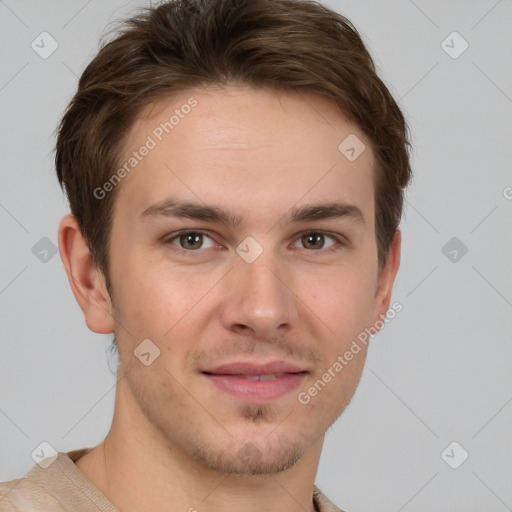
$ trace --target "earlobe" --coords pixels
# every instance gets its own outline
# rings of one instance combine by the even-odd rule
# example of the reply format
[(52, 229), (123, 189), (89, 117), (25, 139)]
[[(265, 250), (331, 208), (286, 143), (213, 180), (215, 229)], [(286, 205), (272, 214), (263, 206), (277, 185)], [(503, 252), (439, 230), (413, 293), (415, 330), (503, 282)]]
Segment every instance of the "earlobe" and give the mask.
[(387, 313), (391, 299), (392, 289), (400, 263), (401, 241), (401, 232), (397, 228), (388, 252), (386, 263), (384, 267), (379, 274), (374, 303), (373, 325)]
[(105, 285), (105, 279), (101, 271), (97, 268), (92, 255), (83, 237), (75, 217), (70, 214), (61, 219), (58, 235), (59, 250), (68, 278), (73, 293), (83, 313), (87, 325), (92, 331), (103, 334), (108, 334), (114, 332), (114, 324), (112, 316), (112, 307), (111, 300)]

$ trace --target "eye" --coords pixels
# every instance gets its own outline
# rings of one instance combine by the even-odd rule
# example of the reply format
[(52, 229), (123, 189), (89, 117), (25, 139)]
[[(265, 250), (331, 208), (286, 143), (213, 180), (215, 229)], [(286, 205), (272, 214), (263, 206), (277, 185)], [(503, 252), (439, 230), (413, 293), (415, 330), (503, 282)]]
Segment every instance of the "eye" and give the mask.
[(296, 241), (303, 244), (304, 248), (309, 249), (315, 251), (321, 250), (326, 248), (325, 243), (325, 239), (327, 238), (331, 240), (331, 245), (327, 246), (327, 250), (323, 252), (333, 252), (338, 245), (343, 245), (343, 242), (341, 238), (321, 232), (309, 232), (304, 234)]
[[(215, 242), (207, 235), (200, 231), (182, 231), (166, 239), (165, 242), (166, 244), (177, 245), (179, 248), (188, 252), (197, 252), (198, 249), (205, 248), (210, 248), (215, 246)], [(210, 245), (205, 247), (204, 243), (205, 238), (211, 241)]]
[[(175, 246), (177, 251), (190, 254), (195, 252), (198, 253), (200, 249), (206, 249), (216, 247), (217, 243), (203, 231), (184, 230), (173, 234), (164, 240), (165, 245), (166, 244)], [(310, 231), (302, 234), (297, 240), (294, 245), (300, 242), (304, 249), (310, 250), (307, 252), (318, 252), (323, 254), (335, 252), (341, 246), (346, 245), (345, 240), (342, 236), (337, 236), (319, 231)]]

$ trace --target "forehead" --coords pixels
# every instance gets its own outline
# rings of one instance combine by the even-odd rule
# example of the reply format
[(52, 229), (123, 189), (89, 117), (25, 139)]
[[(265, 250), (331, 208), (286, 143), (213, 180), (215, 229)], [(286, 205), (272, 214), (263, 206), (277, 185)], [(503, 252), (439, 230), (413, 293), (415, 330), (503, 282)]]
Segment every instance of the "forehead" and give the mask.
[[(347, 120), (332, 101), (312, 93), (281, 91), (230, 85), (187, 90), (149, 105), (141, 112), (129, 133), (121, 159), (123, 163), (144, 146), (151, 146), (124, 179), (119, 199), (129, 202), (132, 210), (140, 212), (170, 196), (217, 204), (221, 202), (239, 212), (254, 207), (277, 212), (278, 208), (289, 208), (303, 200), (346, 201), (373, 202), (373, 156), (368, 140), (358, 126)], [(343, 152), (345, 140), (359, 141), (358, 151), (366, 147), (356, 159), (351, 161)]]

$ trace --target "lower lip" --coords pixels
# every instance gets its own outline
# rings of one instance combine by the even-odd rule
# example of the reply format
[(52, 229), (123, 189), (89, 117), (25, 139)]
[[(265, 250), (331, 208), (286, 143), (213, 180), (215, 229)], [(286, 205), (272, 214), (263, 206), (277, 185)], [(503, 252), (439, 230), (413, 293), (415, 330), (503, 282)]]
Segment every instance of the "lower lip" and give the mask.
[(202, 374), (206, 377), (213, 383), (220, 388), (241, 400), (259, 403), (265, 402), (279, 398), (290, 392), (300, 384), (306, 375), (305, 373), (298, 373), (296, 374), (287, 374), (268, 380), (250, 380), (240, 376), (232, 375), (222, 375)]

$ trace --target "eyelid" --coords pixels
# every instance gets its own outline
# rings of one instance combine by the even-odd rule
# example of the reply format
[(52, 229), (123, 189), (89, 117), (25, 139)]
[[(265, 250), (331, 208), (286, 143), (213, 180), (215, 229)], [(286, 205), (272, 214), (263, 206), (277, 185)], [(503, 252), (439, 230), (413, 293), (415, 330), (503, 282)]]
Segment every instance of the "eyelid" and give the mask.
[[(195, 234), (200, 234), (212, 240), (215, 244), (220, 245), (209, 233), (209, 231), (198, 229), (185, 229), (175, 232), (171, 233), (165, 236), (162, 240), (164, 244), (172, 245), (172, 242), (184, 235), (192, 233)], [(196, 252), (200, 252), (200, 250), (187, 250), (182, 248), (178, 246), (175, 246), (176, 250), (180, 252), (189, 254)]]
[(326, 237), (332, 239), (335, 243), (334, 245), (326, 249), (310, 250), (305, 249), (308, 253), (320, 255), (323, 254), (329, 254), (335, 252), (341, 248), (347, 246), (349, 242), (346, 237), (338, 233), (334, 233), (327, 231), (319, 229), (312, 229), (301, 232), (295, 241), (301, 240), (299, 239), (310, 234), (321, 234)]

